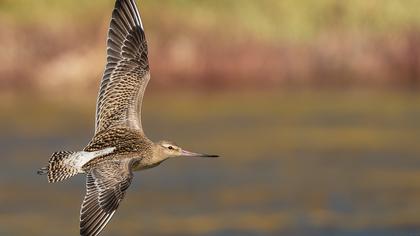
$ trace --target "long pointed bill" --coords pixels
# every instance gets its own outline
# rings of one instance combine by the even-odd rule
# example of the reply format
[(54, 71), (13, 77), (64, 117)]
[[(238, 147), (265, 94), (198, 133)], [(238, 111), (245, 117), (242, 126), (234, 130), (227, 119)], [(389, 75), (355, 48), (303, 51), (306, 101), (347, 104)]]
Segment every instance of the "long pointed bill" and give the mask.
[(220, 156), (217, 155), (203, 154), (190, 152), (185, 150), (182, 150), (182, 156), (189, 157), (195, 157), (212, 158), (216, 158)]

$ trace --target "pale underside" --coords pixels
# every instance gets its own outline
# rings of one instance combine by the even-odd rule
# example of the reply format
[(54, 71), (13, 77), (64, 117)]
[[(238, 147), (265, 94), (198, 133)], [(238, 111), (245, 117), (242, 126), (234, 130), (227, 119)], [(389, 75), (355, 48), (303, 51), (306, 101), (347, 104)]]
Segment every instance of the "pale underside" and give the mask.
[(112, 153), (115, 149), (115, 147), (109, 147), (111, 148), (106, 148), (102, 150), (92, 152), (80, 151), (82, 152), (77, 152), (71, 155), (63, 161), (65, 165), (71, 166), (75, 168), (80, 173), (84, 173), (83, 168), (82, 168), (85, 164), (94, 159), (98, 157), (104, 156)]

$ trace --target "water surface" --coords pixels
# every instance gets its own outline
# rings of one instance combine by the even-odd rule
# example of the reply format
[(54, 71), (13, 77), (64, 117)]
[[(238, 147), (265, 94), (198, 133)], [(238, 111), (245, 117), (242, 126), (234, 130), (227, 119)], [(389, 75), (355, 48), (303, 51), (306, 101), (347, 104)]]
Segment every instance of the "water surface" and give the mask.
[[(169, 160), (157, 168), (138, 173), (118, 211), (102, 235), (188, 235), (223, 236), (318, 235), (419, 235), (420, 228), (420, 96), (411, 94), (315, 92), (269, 92), (260, 94), (152, 95), (146, 98), (144, 112), (145, 131), (153, 140), (170, 139), (190, 150), (220, 154), (222, 159), (187, 159)], [(89, 141), (93, 128), (94, 101), (69, 103), (64, 106), (41, 99), (18, 109), (9, 104), (2, 104), (3, 131), (0, 135), (0, 148), (3, 161), (0, 174), (0, 235), (77, 235), (79, 207), (84, 193), (84, 177), (79, 176), (60, 184), (47, 184), (45, 179), (35, 175), (36, 168), (43, 166), (52, 152), (60, 150), (79, 150)]]

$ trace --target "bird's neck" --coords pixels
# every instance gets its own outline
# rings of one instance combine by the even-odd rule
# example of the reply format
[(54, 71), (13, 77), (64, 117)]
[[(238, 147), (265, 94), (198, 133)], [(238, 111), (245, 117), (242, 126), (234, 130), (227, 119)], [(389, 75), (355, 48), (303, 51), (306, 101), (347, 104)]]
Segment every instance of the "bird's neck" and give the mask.
[(152, 154), (153, 153), (151, 160), (151, 163), (154, 164), (159, 164), (164, 161), (168, 159), (169, 158), (157, 144), (154, 144), (153, 150)]

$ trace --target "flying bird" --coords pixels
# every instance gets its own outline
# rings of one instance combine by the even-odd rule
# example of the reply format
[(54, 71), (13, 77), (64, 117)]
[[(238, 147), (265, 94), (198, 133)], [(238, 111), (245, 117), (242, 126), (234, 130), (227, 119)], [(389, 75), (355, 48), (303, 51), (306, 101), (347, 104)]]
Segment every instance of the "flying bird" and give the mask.
[(154, 142), (147, 138), (143, 131), (141, 120), (141, 110), (144, 93), (150, 78), (148, 55), (148, 48), (143, 25), (135, 0), (116, 0), (109, 28), (107, 42), (107, 61), (100, 88), (96, 106), (96, 117), (95, 132), (91, 141), (82, 151), (74, 152), (62, 151), (53, 153), (47, 166), (39, 170), (38, 174), (47, 175), (49, 183), (53, 183), (65, 180), (77, 174), (86, 174), (86, 194), (82, 203), (80, 214), (80, 236), (95, 236), (101, 233), (116, 211), (133, 179), (133, 172), (155, 167), (170, 158), (179, 157), (218, 157), (217, 155), (201, 154), (187, 151), (169, 141)]

